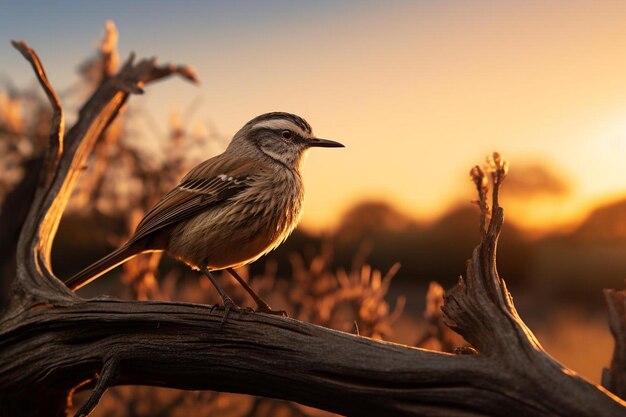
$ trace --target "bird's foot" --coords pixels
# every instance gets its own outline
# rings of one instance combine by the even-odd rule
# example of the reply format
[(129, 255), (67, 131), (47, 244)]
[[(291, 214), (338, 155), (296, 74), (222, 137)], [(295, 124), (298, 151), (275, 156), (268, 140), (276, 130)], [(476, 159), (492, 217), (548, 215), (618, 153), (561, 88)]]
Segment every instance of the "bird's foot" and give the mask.
[[(237, 306), (234, 302), (230, 297), (227, 296), (223, 298), (223, 303), (224, 313), (220, 324), (220, 328), (222, 328), (228, 317), (230, 312), (243, 313), (251, 313), (255, 312), (249, 307), (244, 307), (244, 308)], [(217, 305), (213, 305), (210, 310), (212, 313), (215, 308), (220, 308), (223, 306)]]
[(258, 305), (257, 310), (256, 308), (255, 312), (268, 314), (280, 316), (285, 317), (289, 317), (287, 312), (284, 310), (276, 310), (272, 309), (269, 305), (263, 302), (259, 303), (257, 303)]

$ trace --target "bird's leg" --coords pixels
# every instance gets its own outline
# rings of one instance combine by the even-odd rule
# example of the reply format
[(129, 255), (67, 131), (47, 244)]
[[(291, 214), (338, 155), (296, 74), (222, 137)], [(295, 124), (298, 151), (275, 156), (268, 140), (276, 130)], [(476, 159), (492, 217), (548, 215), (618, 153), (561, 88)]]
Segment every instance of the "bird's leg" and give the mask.
[(222, 299), (224, 306), (225, 310), (224, 315), (220, 324), (220, 327), (222, 327), (226, 320), (229, 313), (232, 310), (239, 312), (243, 311), (240, 307), (236, 305), (233, 301), (225, 292), (218, 283), (210, 271), (206, 266), (200, 269), (208, 278), (219, 294)]
[(283, 310), (273, 310), (266, 302), (262, 300), (233, 268), (227, 268), (226, 270), (234, 277), (249, 294), (257, 304), (257, 312), (261, 312), (269, 314), (279, 315), (287, 317), (289, 315)]

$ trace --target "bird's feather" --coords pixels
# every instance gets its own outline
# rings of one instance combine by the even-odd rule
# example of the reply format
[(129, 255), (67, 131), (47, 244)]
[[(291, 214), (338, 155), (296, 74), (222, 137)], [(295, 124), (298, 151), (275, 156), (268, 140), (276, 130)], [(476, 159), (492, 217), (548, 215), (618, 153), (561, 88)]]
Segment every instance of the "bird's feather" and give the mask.
[(244, 159), (229, 159), (219, 155), (200, 164), (191, 170), (183, 179), (179, 185), (164, 196), (146, 215), (138, 226), (128, 244), (138, 241), (164, 228), (178, 223), (214, 206), (222, 204), (251, 186), (265, 167), (257, 161)]

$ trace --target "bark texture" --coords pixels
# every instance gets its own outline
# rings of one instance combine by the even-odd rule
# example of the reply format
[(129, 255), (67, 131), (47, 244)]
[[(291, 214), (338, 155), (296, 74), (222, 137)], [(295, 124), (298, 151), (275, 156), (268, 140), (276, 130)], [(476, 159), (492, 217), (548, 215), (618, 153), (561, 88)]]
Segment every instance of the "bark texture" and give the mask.
[(626, 290), (616, 291), (617, 290), (605, 289), (604, 293), (609, 313), (609, 327), (614, 337), (615, 343), (613, 357), (609, 368), (605, 368), (603, 372), (602, 385), (621, 398), (626, 398)]

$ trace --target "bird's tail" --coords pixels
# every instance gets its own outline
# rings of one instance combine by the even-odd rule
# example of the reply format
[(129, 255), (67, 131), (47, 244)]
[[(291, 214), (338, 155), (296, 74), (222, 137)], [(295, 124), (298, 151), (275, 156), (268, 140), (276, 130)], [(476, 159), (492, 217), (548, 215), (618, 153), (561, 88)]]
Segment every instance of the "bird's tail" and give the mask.
[(134, 245), (125, 245), (123, 246), (84, 269), (65, 281), (66, 285), (72, 290), (76, 290), (87, 284), (124, 262), (140, 253)]

